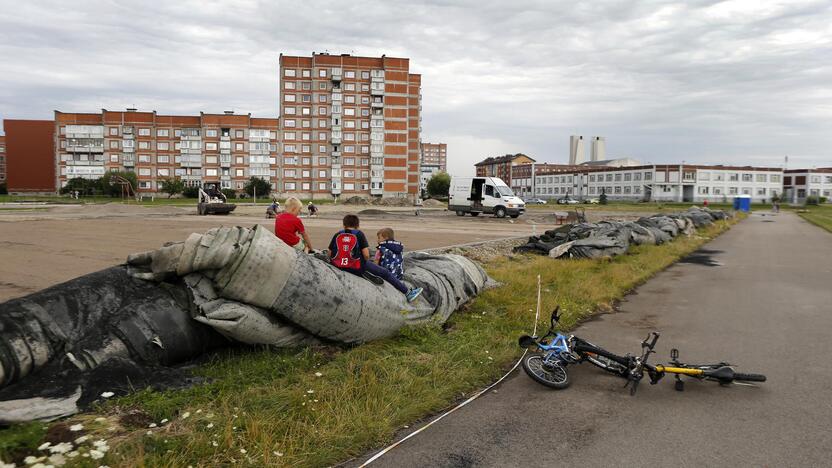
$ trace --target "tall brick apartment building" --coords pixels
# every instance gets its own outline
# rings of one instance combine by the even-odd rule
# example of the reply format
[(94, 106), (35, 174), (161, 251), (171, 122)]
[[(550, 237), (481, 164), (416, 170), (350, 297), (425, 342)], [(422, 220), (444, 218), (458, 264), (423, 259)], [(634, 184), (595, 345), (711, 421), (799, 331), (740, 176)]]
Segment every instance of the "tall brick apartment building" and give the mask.
[(5, 136), (0, 136), (0, 184), (5, 183), (6, 181), (6, 153)]
[(280, 56), (280, 115), (281, 149), (278, 163), (279, 181), (278, 192), (316, 198), (359, 195), (394, 197), (400, 196), (413, 197), (419, 192), (420, 125), (421, 76), (409, 73), (409, 59), (386, 57), (376, 58), (312, 53), (311, 57)]
[(257, 176), (275, 184), (276, 176), (274, 166), (277, 158), (278, 118), (259, 118), (227, 112), (223, 114), (203, 114), (191, 116), (160, 115), (155, 112), (128, 111), (103, 111), (99, 113), (66, 113), (55, 111), (56, 152), (59, 169), (57, 187), (65, 185), (66, 181), (74, 177), (99, 177), (110, 171), (135, 171), (139, 182), (138, 191), (157, 192), (159, 181), (171, 177), (180, 177), (188, 186), (208, 182), (219, 182), (223, 188), (241, 190), (250, 176)]
[(443, 143), (429, 143), (423, 142), (421, 145), (421, 165), (439, 169), (437, 171), (447, 172), (447, 144)]

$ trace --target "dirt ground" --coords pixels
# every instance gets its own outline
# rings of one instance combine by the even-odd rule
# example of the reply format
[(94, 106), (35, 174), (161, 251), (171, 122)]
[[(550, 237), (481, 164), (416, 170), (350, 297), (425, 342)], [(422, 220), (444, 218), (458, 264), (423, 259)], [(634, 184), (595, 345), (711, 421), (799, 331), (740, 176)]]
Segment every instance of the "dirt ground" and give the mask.
[[(0, 206), (0, 301), (18, 297), (82, 275), (124, 262), (128, 254), (157, 248), (166, 242), (185, 240), (189, 234), (224, 225), (252, 226), (256, 224), (273, 227), (273, 220), (264, 219), (265, 206), (240, 206), (229, 216), (197, 216), (195, 207), (157, 206), (141, 206), (112, 203), (89, 205), (39, 205), (25, 206), (9, 204)], [(391, 226), (408, 250), (415, 250), (527, 235), (550, 229), (555, 225), (554, 210), (538, 210), (516, 219), (497, 219), (489, 216), (459, 217), (442, 209), (422, 209), (417, 217), (414, 208), (364, 206), (324, 205), (316, 218), (303, 218), (315, 249), (326, 248), (333, 233), (340, 228), (343, 215), (347, 213), (359, 214), (362, 227), (372, 245), (377, 229)], [(602, 218), (631, 219), (637, 214), (589, 212), (590, 222)]]

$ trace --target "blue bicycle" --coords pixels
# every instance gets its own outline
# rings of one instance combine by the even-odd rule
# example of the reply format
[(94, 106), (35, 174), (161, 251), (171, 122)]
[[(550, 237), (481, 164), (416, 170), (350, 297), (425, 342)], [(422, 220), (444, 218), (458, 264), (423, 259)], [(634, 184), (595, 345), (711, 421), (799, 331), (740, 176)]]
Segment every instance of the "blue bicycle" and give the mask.
[(675, 374), (677, 391), (684, 391), (684, 384), (680, 376), (713, 381), (726, 385), (734, 383), (761, 382), (767, 381), (765, 375), (737, 373), (730, 364), (723, 362), (712, 364), (686, 364), (678, 361), (679, 353), (677, 349), (671, 350), (671, 360), (669, 365), (651, 365), (647, 362), (659, 337), (659, 333), (653, 332), (642, 342), (642, 356), (620, 356), (573, 335), (566, 336), (554, 330), (560, 317), (558, 307), (551, 313), (550, 328), (543, 337), (521, 336), (518, 344), (528, 350), (522, 361), (523, 370), (534, 380), (546, 386), (557, 389), (567, 388), (570, 383), (567, 367), (572, 364), (588, 362), (610, 373), (626, 379), (632, 395), (636, 393), (639, 383), (646, 373), (650, 378), (651, 384), (656, 384), (667, 374)]

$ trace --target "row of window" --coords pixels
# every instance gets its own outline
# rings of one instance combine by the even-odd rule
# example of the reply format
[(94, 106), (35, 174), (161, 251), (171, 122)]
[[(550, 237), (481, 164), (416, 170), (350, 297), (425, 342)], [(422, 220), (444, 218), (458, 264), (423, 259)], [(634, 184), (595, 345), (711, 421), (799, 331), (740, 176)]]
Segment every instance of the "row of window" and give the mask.
[[(223, 128), (217, 129), (210, 128), (204, 130), (205, 137), (213, 138), (216, 137), (225, 137), (241, 139), (246, 137), (246, 130), (240, 129)], [(103, 138), (103, 131), (90, 131), (91, 128), (101, 129), (101, 127), (91, 126), (76, 126), (68, 125), (60, 128), (60, 135), (87, 135), (90, 137), (98, 136)], [(277, 139), (277, 132), (266, 129), (247, 129), (249, 138), (266, 138)], [(174, 137), (188, 136), (191, 137), (200, 137), (203, 133), (202, 129), (184, 128), (185, 129), (175, 128), (173, 132)], [(134, 127), (125, 126), (123, 127), (108, 127), (108, 134), (111, 136), (130, 135), (134, 134)], [(157, 137), (169, 137), (171, 133), (171, 129), (165, 128), (157, 128), (155, 133)], [(138, 136), (151, 136), (152, 132), (152, 128), (142, 127), (137, 129)]]
[(766, 183), (766, 182), (779, 183), (782, 179), (780, 174), (769, 174), (737, 173), (732, 173), (716, 172), (712, 174), (708, 172), (698, 172), (698, 181), (734, 181)]
[(776, 189), (769, 189), (761, 187), (754, 189), (750, 187), (744, 187), (740, 188), (736, 187), (715, 187), (701, 186), (697, 188), (700, 195), (736, 195), (740, 194), (747, 195), (765, 196), (770, 192), (772, 196), (776, 195), (779, 191)]
[[(380, 78), (384, 78), (384, 70), (379, 69), (367, 71), (365, 70), (356, 72), (355, 70), (345, 70), (342, 75), (340, 67), (331, 69), (325, 68), (319, 68), (316, 75), (320, 78), (326, 78), (332, 76), (332, 75), (341, 76), (346, 79), (355, 79), (359, 75), (361, 79)], [(291, 68), (285, 68), (283, 74), (284, 77), (291, 78), (299, 76), (303, 78), (311, 78), (313, 73), (311, 69), (300, 69), (300, 73), (298, 76), (298, 70)]]
[[(316, 114), (319, 116), (328, 116), (330, 109), (326, 106), (317, 106), (316, 111), (309, 107), (296, 107), (288, 106), (283, 108), (283, 114), (287, 116), (294, 116), (298, 115), (305, 116), (311, 116)], [(333, 105), (331, 109), (332, 114), (338, 114), (342, 113), (346, 116), (354, 116), (369, 117), (371, 114), (371, 110), (367, 108), (358, 109), (358, 113), (355, 107), (343, 107), (340, 105)], [(372, 115), (376, 115), (383, 116), (383, 109), (377, 108), (372, 111)]]
[[(368, 92), (371, 88), (370, 84), (344, 83), (342, 87), (333, 86), (332, 90), (333, 92), (346, 91), (356, 92), (357, 91)], [(285, 81), (284, 84), (284, 90), (295, 91), (293, 90), (312, 91), (312, 83), (307, 81), (303, 82)], [(324, 81), (319, 81), (317, 90), (322, 91), (329, 91), (329, 84)]]
[[(171, 149), (170, 142), (154, 142), (147, 141), (123, 140), (111, 140), (108, 145), (109, 149), (132, 148), (137, 148), (141, 150), (150, 150), (154, 148), (159, 151), (167, 151)], [(231, 150), (232, 148), (232, 142), (205, 142), (193, 141), (173, 142), (173, 150), (177, 151), (184, 149), (200, 150), (204, 147), (205, 151)], [(234, 142), (233, 147), (234, 151), (277, 151), (277, 145), (264, 142), (254, 142), (248, 143)], [(102, 147), (103, 143), (78, 141), (72, 140), (68, 141), (62, 139), (60, 143), (60, 148), (80, 148), (78, 147), (89, 148)]]

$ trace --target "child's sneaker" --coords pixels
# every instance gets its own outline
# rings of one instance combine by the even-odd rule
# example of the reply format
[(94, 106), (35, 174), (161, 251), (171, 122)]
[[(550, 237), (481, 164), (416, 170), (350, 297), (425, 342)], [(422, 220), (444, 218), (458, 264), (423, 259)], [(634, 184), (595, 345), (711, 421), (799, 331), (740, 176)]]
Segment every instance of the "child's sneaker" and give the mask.
[(414, 300), (423, 292), (423, 288), (419, 287), (420, 288), (412, 288), (407, 292), (406, 297), (408, 302), (412, 302)]

